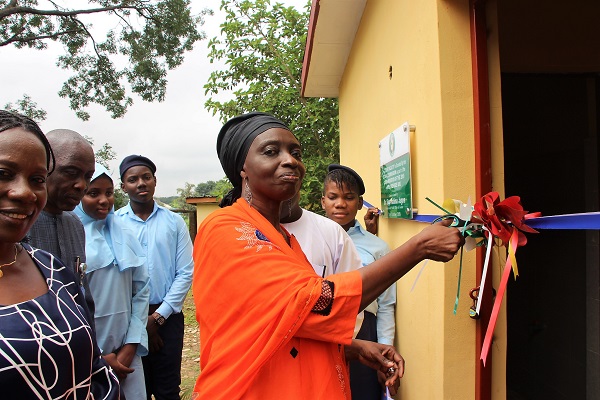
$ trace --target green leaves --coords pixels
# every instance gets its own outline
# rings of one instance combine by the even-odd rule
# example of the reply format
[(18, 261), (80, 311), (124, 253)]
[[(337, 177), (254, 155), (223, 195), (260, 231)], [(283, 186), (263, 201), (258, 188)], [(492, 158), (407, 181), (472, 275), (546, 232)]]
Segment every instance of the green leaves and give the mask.
[(17, 112), (27, 116), (32, 119), (38, 123), (46, 119), (47, 115), (46, 111), (38, 107), (36, 102), (34, 102), (30, 96), (26, 94), (24, 94), (22, 99), (18, 100), (14, 105), (9, 102), (4, 107), (5, 110)]
[(177, 188), (177, 198), (173, 200), (172, 205), (175, 208), (180, 209), (191, 210), (195, 210), (195, 206), (186, 203), (186, 197), (193, 197), (194, 193), (195, 185), (188, 182), (186, 182), (184, 188)]
[[(338, 104), (336, 99), (304, 98), (300, 97), (302, 67), (309, 17), (309, 1), (303, 12), (277, 3), (272, 6), (269, 0), (223, 0), (220, 8), (227, 16), (221, 27), (221, 35), (208, 41), (210, 63), (220, 61), (225, 63), (226, 68), (213, 72), (204, 87), (209, 97), (204, 106), (224, 122), (231, 117), (250, 111), (262, 111), (271, 113), (284, 121), (303, 145), (303, 158), (307, 171), (302, 190), (301, 205), (313, 211), (321, 211), (320, 200), (327, 165), (339, 161), (339, 139)], [(225, 94), (234, 95), (233, 99), (221, 100)]]
[[(138, 94), (146, 101), (163, 101), (167, 83), (167, 71), (178, 66), (183, 62), (185, 52), (192, 50), (194, 43), (206, 37), (198, 28), (204, 24), (204, 16), (212, 15), (212, 11), (205, 9), (198, 15), (192, 15), (190, 0), (90, 0), (88, 8), (74, 9), (66, 6), (85, 2), (54, 1), (52, 9), (39, 9), (36, 0), (20, 1), (14, 4), (6, 0), (0, 0), (0, 46), (14, 45), (18, 48), (29, 47), (44, 50), (48, 40), (58, 41), (63, 44), (65, 52), (57, 61), (57, 66), (75, 72), (63, 85), (59, 95), (70, 99), (70, 106), (82, 120), (87, 120), (90, 116), (85, 110), (92, 103), (101, 104), (115, 118), (122, 117), (133, 102), (130, 92)], [(99, 29), (87, 21), (93, 20), (112, 29)]]

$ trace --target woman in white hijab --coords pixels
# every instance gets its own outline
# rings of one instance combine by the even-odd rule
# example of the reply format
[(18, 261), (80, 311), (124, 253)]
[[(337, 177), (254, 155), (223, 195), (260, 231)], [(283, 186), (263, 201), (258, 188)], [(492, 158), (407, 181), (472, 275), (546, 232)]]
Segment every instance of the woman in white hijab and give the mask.
[(146, 395), (143, 369), (141, 357), (148, 353), (148, 342), (146, 328), (149, 299), (149, 277), (141, 246), (133, 232), (120, 225), (118, 219), (114, 218), (114, 184), (107, 169), (96, 162), (96, 169), (86, 194), (74, 211), (79, 217), (84, 225), (86, 237), (86, 272), (90, 288), (96, 307), (94, 318), (96, 326), (97, 340), (104, 358), (110, 365), (120, 380), (123, 391), (127, 399), (145, 399)]

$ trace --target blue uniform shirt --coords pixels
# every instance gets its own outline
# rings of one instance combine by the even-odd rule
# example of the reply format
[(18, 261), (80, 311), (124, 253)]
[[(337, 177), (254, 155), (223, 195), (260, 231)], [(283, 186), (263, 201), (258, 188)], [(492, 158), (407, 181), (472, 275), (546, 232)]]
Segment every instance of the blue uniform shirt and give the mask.
[(130, 204), (116, 211), (116, 215), (120, 217), (123, 224), (134, 231), (145, 252), (150, 280), (150, 304), (161, 304), (156, 311), (167, 319), (172, 313), (181, 313), (184, 300), (191, 286), (193, 269), (193, 260), (192, 255), (193, 247), (187, 226), (181, 216), (159, 205), (155, 201), (153, 211), (145, 222), (133, 212)]

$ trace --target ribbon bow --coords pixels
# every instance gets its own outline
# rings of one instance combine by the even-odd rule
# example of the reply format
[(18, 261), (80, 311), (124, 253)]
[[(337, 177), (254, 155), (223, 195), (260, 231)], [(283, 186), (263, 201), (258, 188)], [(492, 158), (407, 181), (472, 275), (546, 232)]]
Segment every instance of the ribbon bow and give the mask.
[[(533, 233), (539, 232), (525, 224), (525, 220), (539, 215), (539, 213), (529, 213), (523, 209), (519, 196), (511, 196), (500, 202), (498, 192), (490, 192), (482, 197), (479, 202), (475, 203), (473, 211), (473, 220), (483, 225), (484, 229), (489, 232), (487, 243), (488, 249), (484, 265), (480, 292), (484, 292), (485, 276), (489, 262), (489, 252), (494, 243), (493, 238), (498, 238), (501, 245), (506, 246), (508, 250), (508, 255), (501, 279), (500, 285), (494, 302), (481, 353), (481, 359), (485, 365), (493, 333), (510, 274), (512, 269), (516, 279), (518, 271), (516, 258), (515, 254), (519, 246), (523, 246), (528, 242), (524, 232)], [(477, 313), (478, 313), (482, 296), (478, 295)]]

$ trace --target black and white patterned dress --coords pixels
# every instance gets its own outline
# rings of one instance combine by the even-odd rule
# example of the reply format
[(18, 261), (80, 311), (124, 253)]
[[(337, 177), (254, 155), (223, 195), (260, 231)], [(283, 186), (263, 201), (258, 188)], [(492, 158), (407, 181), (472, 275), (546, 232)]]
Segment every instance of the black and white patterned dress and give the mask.
[(75, 282), (73, 274), (57, 259), (47, 252), (23, 244), (46, 280), (49, 289), (47, 293), (28, 301), (8, 306), (0, 305), (0, 399), (119, 399), (119, 387), (117, 378), (102, 359), (90, 326), (87, 320), (89, 316), (80, 291)]

